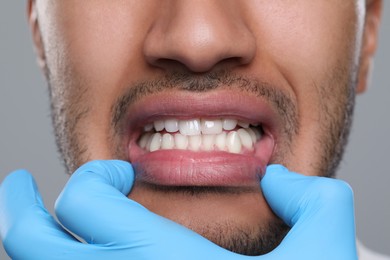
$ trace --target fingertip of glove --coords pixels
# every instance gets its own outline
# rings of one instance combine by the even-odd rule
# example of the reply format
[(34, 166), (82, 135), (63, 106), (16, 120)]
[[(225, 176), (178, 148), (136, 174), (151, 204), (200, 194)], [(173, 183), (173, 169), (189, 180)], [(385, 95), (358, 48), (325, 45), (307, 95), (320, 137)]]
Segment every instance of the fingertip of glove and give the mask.
[(7, 186), (8, 187), (17, 185), (18, 187), (21, 185), (33, 185), (35, 189), (36, 187), (36, 183), (33, 177), (27, 170), (21, 169), (20, 170), (16, 170), (12, 172), (7, 176), (5, 178), (3, 181), (1, 186), (3, 187)]
[(6, 178), (6, 179), (10, 178), (15, 179), (22, 179), (20, 178), (32, 179), (32, 176), (27, 170), (23, 169), (19, 169), (17, 170), (16, 170), (10, 173)]
[(290, 179), (297, 175), (289, 171), (285, 166), (278, 164), (272, 164), (274, 165), (269, 165), (266, 170), (266, 172), (260, 184), (262, 189), (265, 194), (270, 193), (271, 193), (276, 189), (278, 189), (284, 185), (288, 184)]
[[(76, 170), (72, 177), (74, 179), (80, 179), (78, 178), (87, 179), (93, 178), (99, 175), (99, 179), (104, 180), (111, 185), (115, 187), (123, 193), (128, 193), (132, 186), (134, 181), (134, 172), (132, 167), (130, 163), (125, 161), (119, 160), (95, 160), (86, 163)], [(95, 175), (91, 175), (92, 172)], [(84, 173), (90, 174), (88, 175)]]
[(267, 166), (265, 174), (262, 180), (262, 182), (270, 181), (271, 180), (276, 178), (277, 177), (281, 176), (281, 174), (285, 174), (289, 172), (289, 171), (285, 166), (278, 164), (274, 164)]
[(273, 164), (268, 166), (267, 166), (266, 170), (266, 174), (270, 174), (280, 172), (285, 172), (289, 170), (284, 166), (280, 164)]
[(21, 209), (27, 208), (31, 205), (36, 205), (38, 204), (43, 207), (43, 201), (38, 189), (36, 182), (32, 175), (26, 170), (20, 169), (22, 170), (17, 170), (9, 174), (4, 180), (1, 185), (0, 192), (1, 203), (3, 203), (2, 207), (6, 207), (10, 208)]

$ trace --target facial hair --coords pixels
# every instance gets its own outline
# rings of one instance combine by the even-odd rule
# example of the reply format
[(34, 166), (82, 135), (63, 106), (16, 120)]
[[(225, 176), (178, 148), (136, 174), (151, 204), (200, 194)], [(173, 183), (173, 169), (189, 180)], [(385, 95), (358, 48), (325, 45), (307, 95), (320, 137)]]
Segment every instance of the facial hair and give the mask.
[[(260, 82), (255, 79), (237, 75), (230, 71), (218, 71), (200, 75), (195, 75), (188, 73), (174, 73), (155, 79), (136, 83), (128, 87), (112, 106), (111, 133), (110, 137), (112, 158), (123, 159), (128, 158), (121, 144), (123, 139), (121, 130), (126, 122), (127, 108), (133, 103), (145, 96), (168, 90), (187, 91), (193, 92), (195, 94), (220, 89), (233, 89), (251, 94), (266, 99), (278, 113), (283, 122), (281, 131), (283, 135), (283, 144), (279, 145), (284, 148), (275, 154), (273, 163), (285, 164), (284, 160), (285, 154), (289, 153), (294, 136), (299, 133), (298, 113), (297, 104), (286, 94), (267, 82)], [(329, 101), (330, 106), (322, 107), (324, 111), (322, 120), (321, 131), (318, 136), (318, 142), (321, 147), (320, 155), (322, 159), (315, 167), (319, 175), (332, 177), (341, 159), (351, 123), (354, 102), (353, 85), (345, 71), (341, 70), (333, 73), (334, 77), (325, 84), (329, 84), (317, 88), (323, 90), (322, 96)], [(51, 81), (51, 88), (52, 116), (58, 148), (64, 160), (65, 166), (70, 174), (90, 158), (88, 147), (83, 142), (83, 132), (79, 131), (78, 124), (90, 114), (91, 108), (84, 102), (88, 97), (88, 88), (81, 82), (73, 87), (73, 92), (64, 87), (60, 87), (62, 83)], [(220, 223), (196, 231), (200, 233), (217, 244), (234, 252), (249, 255), (256, 255), (268, 253), (280, 243), (290, 228), (279, 219), (275, 220), (258, 227), (250, 227), (238, 226), (233, 223)], [(333, 92), (329, 91), (331, 83), (340, 88), (333, 87)], [(63, 79), (62, 84), (67, 81)]]

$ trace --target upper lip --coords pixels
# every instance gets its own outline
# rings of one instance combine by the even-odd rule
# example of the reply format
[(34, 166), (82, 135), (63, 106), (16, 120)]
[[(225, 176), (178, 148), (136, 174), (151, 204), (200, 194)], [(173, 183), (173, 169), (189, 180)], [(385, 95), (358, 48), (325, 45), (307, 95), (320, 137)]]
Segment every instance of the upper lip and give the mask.
[[(170, 90), (143, 97), (130, 105), (127, 112), (128, 114), (125, 132), (127, 147), (129, 156), (128, 160), (133, 163), (137, 163), (140, 155), (140, 148), (137, 149), (137, 140), (143, 132), (143, 127), (153, 121), (170, 118), (182, 119), (203, 118), (231, 118), (250, 123), (260, 123), (265, 134), (275, 142), (277, 142), (280, 119), (275, 107), (265, 98), (256, 96), (245, 92), (233, 90), (214, 90), (202, 93), (195, 93), (188, 91), (168, 91)], [(192, 185), (224, 185), (229, 178), (220, 182), (214, 178), (208, 183), (203, 180), (198, 183), (196, 177), (193, 181), (183, 180), (172, 181), (172, 183), (159, 183), (165, 185), (183, 185), (187, 186)], [(266, 165), (271, 159), (271, 154), (266, 160)]]
[(266, 99), (257, 97), (250, 95), (244, 95), (240, 92), (228, 90), (223, 90), (204, 93), (200, 94), (196, 93), (180, 91), (168, 91), (145, 97), (130, 106), (128, 113), (128, 126), (133, 139), (139, 137), (140, 131), (143, 131), (143, 127), (147, 124), (157, 120), (172, 118), (180, 119), (205, 118), (234, 118), (245, 122), (261, 124), (266, 132), (276, 138), (278, 135), (278, 117), (276, 111)]

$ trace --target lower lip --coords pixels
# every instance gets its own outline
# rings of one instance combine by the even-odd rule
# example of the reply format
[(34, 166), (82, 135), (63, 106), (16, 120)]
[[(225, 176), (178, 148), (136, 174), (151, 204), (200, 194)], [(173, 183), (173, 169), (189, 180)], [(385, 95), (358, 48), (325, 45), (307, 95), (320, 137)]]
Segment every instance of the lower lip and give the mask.
[(241, 154), (234, 154), (220, 151), (202, 152), (196, 152), (184, 150), (161, 150), (153, 152), (145, 152), (135, 143), (129, 144), (129, 158), (135, 170), (137, 180), (157, 185), (170, 186), (224, 186), (237, 187), (258, 185), (260, 180), (265, 173), (265, 169), (271, 157), (273, 151), (274, 145), (273, 139), (269, 136), (265, 135), (255, 146), (255, 152), (248, 152)]

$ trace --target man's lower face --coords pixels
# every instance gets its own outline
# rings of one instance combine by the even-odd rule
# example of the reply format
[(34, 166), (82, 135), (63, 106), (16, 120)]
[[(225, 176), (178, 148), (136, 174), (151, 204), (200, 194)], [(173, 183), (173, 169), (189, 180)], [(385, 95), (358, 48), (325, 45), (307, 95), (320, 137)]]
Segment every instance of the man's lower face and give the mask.
[[(91, 123), (94, 109), (79, 104), (65, 107), (75, 108), (56, 113), (63, 103), (53, 95), (53, 116), (58, 142), (70, 172), (87, 161), (93, 159), (120, 159), (130, 161), (135, 169), (136, 181), (129, 197), (139, 202), (152, 211), (190, 228), (223, 247), (235, 252), (250, 255), (257, 255), (269, 252), (279, 244), (289, 228), (273, 214), (261, 193), (260, 182), (268, 164), (279, 163), (294, 169), (294, 140), (299, 139), (297, 104), (286, 94), (269, 84), (222, 71), (203, 77), (194, 77), (187, 75), (170, 75), (155, 80), (139, 82), (126, 89), (110, 104), (109, 117), (100, 119), (110, 125)], [(319, 138), (313, 146), (326, 140), (327, 144), (320, 154), (316, 154), (312, 159), (341, 154), (343, 140), (331, 138), (348, 128), (348, 120), (340, 113), (328, 118), (325, 125), (337, 125), (336, 133), (324, 127), (324, 131), (316, 134)], [(328, 162), (336, 162), (340, 159), (328, 158), (318, 165), (307, 167), (309, 175), (329, 175), (329, 171), (335, 167)], [(345, 101), (337, 103), (335, 107), (347, 107), (347, 99), (339, 99)], [(87, 100), (81, 93), (78, 100)], [(79, 119), (73, 121), (66, 118)]]

